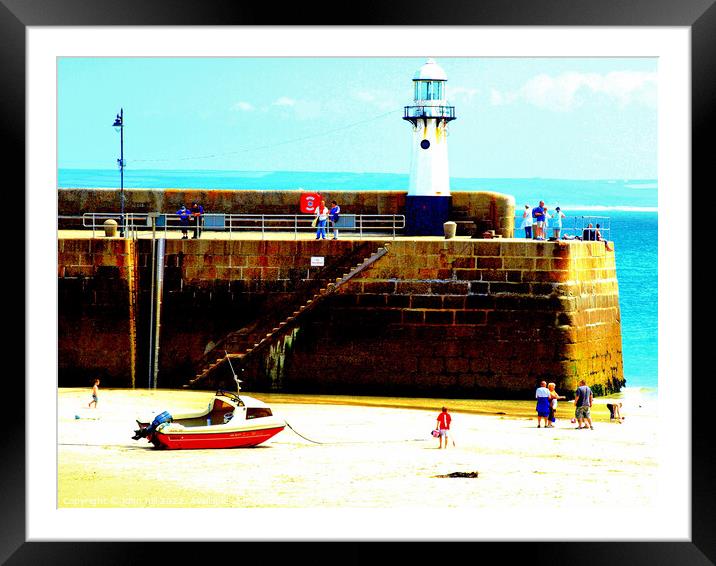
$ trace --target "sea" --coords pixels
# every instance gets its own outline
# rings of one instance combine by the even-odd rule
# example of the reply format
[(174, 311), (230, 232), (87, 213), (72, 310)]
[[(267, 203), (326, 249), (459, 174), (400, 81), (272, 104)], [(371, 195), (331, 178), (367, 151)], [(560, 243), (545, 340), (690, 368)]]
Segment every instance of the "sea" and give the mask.
[[(559, 205), (567, 217), (564, 221), (565, 231), (579, 230), (584, 222), (600, 223), (605, 235), (614, 242), (619, 285), (624, 369), (627, 387), (640, 389), (647, 395), (656, 393), (658, 382), (658, 296), (658, 185), (655, 179), (572, 180), (539, 178), (451, 178), (451, 191), (492, 191), (515, 196), (517, 213), (527, 204), (534, 207), (542, 199), (551, 210)], [(124, 188), (169, 188), (266, 190), (346, 191), (408, 190), (408, 174), (371, 173), (179, 170), (136, 170), (124, 168)], [(119, 170), (75, 169), (58, 169), (58, 188), (117, 188), (119, 184)], [(519, 217), (514, 226), (519, 226)]]

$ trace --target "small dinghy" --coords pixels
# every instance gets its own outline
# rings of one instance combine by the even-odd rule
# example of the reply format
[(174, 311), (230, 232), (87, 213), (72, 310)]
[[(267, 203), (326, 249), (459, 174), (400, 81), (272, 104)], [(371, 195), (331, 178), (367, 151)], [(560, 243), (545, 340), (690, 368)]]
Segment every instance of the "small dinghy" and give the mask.
[(237, 386), (237, 394), (220, 389), (216, 393), (206, 409), (195, 413), (171, 414), (166, 411), (153, 417), (136, 419), (139, 426), (132, 439), (147, 438), (156, 448), (180, 449), (234, 448), (255, 446), (266, 441), (283, 430), (286, 425), (285, 421), (273, 415), (270, 407), (263, 402), (250, 396), (240, 395), (240, 380), (234, 375)]

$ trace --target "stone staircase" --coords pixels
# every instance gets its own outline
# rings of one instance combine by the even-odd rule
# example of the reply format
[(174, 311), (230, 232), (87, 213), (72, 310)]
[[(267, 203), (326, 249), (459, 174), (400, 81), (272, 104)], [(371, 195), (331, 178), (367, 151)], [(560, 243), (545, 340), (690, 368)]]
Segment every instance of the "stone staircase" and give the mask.
[[(343, 285), (388, 253), (390, 243), (385, 244), (346, 273), (321, 288), (315, 293), (311, 293), (309, 298), (299, 308), (292, 307), (291, 313), (284, 312), (283, 317), (279, 317), (280, 322), (268, 324), (264, 321), (259, 321), (236, 332), (231, 333), (217, 343), (205, 356), (205, 360), (215, 360), (207, 363), (184, 387), (189, 388), (198, 386), (209, 377), (212, 373), (229, 360), (238, 360), (242, 366), (248, 357), (264, 351), (294, 329), (304, 315), (313, 310), (322, 299), (333, 293)], [(218, 357), (223, 350), (223, 356)]]

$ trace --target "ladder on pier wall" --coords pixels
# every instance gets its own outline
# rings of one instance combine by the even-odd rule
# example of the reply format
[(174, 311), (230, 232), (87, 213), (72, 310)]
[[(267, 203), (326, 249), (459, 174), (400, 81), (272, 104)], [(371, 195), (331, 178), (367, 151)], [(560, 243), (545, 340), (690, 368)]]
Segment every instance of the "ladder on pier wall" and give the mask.
[[(369, 267), (387, 253), (390, 245), (386, 243), (382, 247), (358, 264), (347, 273), (322, 288), (302, 305), (296, 309), (268, 332), (260, 330), (254, 333), (250, 334), (247, 347), (238, 352), (225, 352), (224, 356), (217, 358), (206, 366), (191, 380), (183, 387), (188, 388), (200, 385), (204, 381), (218, 368), (229, 360), (238, 360), (244, 364), (248, 357), (264, 351), (283, 338), (293, 330), (304, 315), (313, 310), (322, 299), (333, 293), (343, 285)], [(221, 340), (211, 351), (217, 352), (225, 341)]]

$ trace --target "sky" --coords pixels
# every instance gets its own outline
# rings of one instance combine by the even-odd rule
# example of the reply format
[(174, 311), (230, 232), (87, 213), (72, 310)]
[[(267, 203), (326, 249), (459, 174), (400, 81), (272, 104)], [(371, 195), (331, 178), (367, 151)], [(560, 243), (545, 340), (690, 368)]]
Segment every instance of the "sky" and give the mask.
[[(402, 119), (403, 107), (412, 104), (412, 77), (426, 58), (267, 58), (63, 58), (58, 58), (58, 168), (115, 169), (119, 151), (119, 135), (111, 126), (121, 107), (124, 111), (124, 156), (127, 169), (409, 173), (412, 127)], [(455, 107), (457, 119), (449, 124), (449, 168), (454, 178), (657, 179), (657, 58), (441, 58), (436, 61), (447, 72), (447, 102)]]

